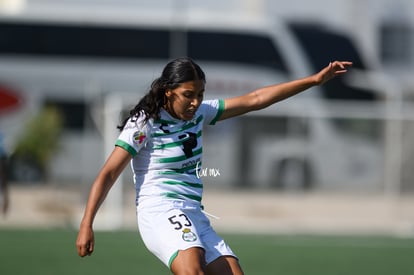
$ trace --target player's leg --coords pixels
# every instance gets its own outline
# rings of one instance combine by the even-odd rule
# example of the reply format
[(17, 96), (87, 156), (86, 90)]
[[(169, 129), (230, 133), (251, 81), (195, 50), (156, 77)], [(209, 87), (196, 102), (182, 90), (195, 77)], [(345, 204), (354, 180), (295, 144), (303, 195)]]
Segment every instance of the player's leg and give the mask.
[(185, 210), (173, 208), (165, 210), (160, 207), (157, 209), (145, 209), (145, 211), (138, 211), (138, 223), (142, 239), (147, 248), (165, 264), (175, 274), (204, 274), (206, 265), (204, 246), (198, 232), (197, 221), (198, 211)]
[(210, 275), (242, 275), (244, 274), (238, 261), (236, 257), (230, 256), (221, 256), (209, 264), (207, 266), (207, 274)]
[(205, 253), (203, 249), (199, 247), (194, 247), (179, 251), (176, 257), (173, 261), (171, 265), (171, 270), (174, 275), (201, 275), (205, 274), (206, 268), (205, 257)]
[(228, 245), (213, 229), (209, 223), (202, 235), (203, 240), (207, 265), (207, 274), (211, 275), (215, 274), (220, 275), (240, 275), (244, 274), (242, 270), (237, 257)]

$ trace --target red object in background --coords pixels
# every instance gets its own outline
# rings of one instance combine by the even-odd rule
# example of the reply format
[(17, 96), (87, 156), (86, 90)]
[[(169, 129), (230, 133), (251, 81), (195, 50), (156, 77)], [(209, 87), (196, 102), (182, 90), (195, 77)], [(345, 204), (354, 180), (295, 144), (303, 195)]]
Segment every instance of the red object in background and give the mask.
[(3, 86), (0, 86), (0, 112), (7, 111), (5, 110), (13, 109), (19, 105), (21, 101), (21, 100), (17, 93), (10, 89)]

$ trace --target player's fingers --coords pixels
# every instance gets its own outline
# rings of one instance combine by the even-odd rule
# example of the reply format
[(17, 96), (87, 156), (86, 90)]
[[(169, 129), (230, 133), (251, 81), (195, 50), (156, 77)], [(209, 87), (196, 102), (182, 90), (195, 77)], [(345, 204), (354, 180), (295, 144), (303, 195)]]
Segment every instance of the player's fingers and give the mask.
[(334, 74), (337, 75), (342, 74), (347, 72), (347, 67), (351, 66), (352, 64), (352, 62), (338, 61), (334, 61), (332, 65), (334, 70)]
[(91, 241), (88, 246), (87, 249), (88, 256), (89, 255), (91, 255), (93, 253), (94, 249), (94, 243), (95, 242)]
[(347, 61), (341, 61), (342, 64), (346, 66), (352, 66), (353, 64), (353, 62)]
[(90, 247), (92, 246), (88, 243), (86, 244), (79, 244), (77, 245), (78, 255), (82, 257), (89, 255), (93, 252), (93, 248)]
[(335, 72), (339, 70), (339, 69), (343, 69), (341, 70), (345, 69), (344, 65), (341, 62), (337, 61), (333, 61), (335, 62), (331, 62), (331, 67)]
[(83, 245), (78, 247), (78, 252), (79, 256), (83, 257), (87, 255), (86, 248), (87, 247)]
[(78, 244), (77, 249), (78, 254), (80, 257), (84, 257), (85, 256), (85, 252), (83, 248), (83, 246), (79, 246)]
[(345, 69), (350, 66), (352, 66), (352, 62), (346, 61), (334, 61), (333, 64), (334, 67), (339, 67), (339, 68), (344, 70)]

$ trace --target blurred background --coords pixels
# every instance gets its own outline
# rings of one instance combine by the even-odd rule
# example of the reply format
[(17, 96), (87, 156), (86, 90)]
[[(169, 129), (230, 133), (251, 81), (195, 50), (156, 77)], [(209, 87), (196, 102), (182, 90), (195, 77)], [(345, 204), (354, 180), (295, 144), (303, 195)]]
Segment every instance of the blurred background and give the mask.
[[(206, 98), (213, 98), (240, 95), (258, 87), (313, 74), (333, 60), (350, 60), (355, 64), (349, 74), (264, 110), (218, 124), (205, 130), (203, 164), (205, 191), (204, 203), (208, 212), (222, 218), (214, 221), (219, 230), (265, 232), (323, 232), (401, 234), (412, 236), (414, 232), (414, 79), (414, 2), (407, 0), (298, 0), (282, 1), (250, 0), (206, 1), (192, 0), (149, 1), (125, 0), (0, 0), (0, 140), (2, 160), (2, 207), (7, 210), (0, 220), (0, 227), (52, 227), (77, 228), (90, 187), (118, 135), (116, 127), (125, 113), (146, 93), (152, 80), (159, 75), (167, 61), (180, 56), (190, 56), (202, 66), (207, 75)], [(104, 229), (135, 228), (134, 190), (131, 172), (127, 169), (111, 193), (97, 218), (97, 227)]]

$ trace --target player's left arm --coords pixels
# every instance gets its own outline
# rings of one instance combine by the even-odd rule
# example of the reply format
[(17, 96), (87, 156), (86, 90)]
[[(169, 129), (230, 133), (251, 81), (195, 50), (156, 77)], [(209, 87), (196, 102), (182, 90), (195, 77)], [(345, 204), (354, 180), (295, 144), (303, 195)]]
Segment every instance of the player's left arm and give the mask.
[(291, 81), (273, 85), (260, 88), (244, 95), (227, 99), (224, 102), (224, 110), (219, 120), (223, 120), (250, 112), (251, 111), (259, 110), (267, 107), (275, 103), (295, 95), (312, 87), (317, 85), (321, 85), (337, 76), (347, 72), (347, 67), (351, 66), (353, 62), (343, 61), (334, 61), (317, 73), (313, 75), (303, 78)]

